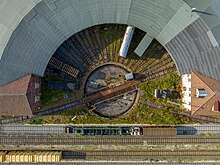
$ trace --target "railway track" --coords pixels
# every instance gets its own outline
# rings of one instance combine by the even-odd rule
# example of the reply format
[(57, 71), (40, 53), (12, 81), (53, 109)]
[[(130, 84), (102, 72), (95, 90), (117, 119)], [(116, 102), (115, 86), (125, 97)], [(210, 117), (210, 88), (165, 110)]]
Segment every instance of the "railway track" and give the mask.
[(174, 114), (181, 115), (183, 115), (184, 116), (192, 119), (193, 120), (205, 122), (216, 123), (220, 123), (220, 119), (208, 116), (197, 116), (191, 115), (191, 114), (186, 112), (182, 112), (178, 110), (176, 110), (175, 109)]
[(134, 81), (129, 81), (129, 82), (122, 85), (118, 86), (114, 88), (104, 90), (87, 97), (76, 100), (75, 100), (72, 102), (58, 106), (44, 110), (37, 112), (36, 111), (33, 115), (35, 116), (27, 116), (10, 118), (2, 119), (0, 120), (0, 124), (4, 124), (8, 123), (19, 122), (26, 120), (31, 119), (42, 116), (46, 115), (50, 115), (55, 114), (59, 112), (62, 112), (71, 108), (77, 107), (79, 105), (88, 103), (93, 104), (109, 99), (118, 95), (126, 93), (129, 91), (135, 90), (140, 83), (141, 82), (137, 81), (133, 80)]
[(65, 104), (52, 108), (45, 110), (46, 111), (41, 111), (34, 113), (34, 116), (37, 117), (51, 114), (55, 114), (55, 113), (64, 111), (70, 108), (73, 108), (81, 104), (80, 98), (79, 100), (76, 100), (70, 103)]
[(136, 77), (137, 79), (143, 81), (141, 82), (153, 80), (161, 76), (167, 75), (168, 74), (174, 71), (176, 71), (176, 69), (175, 65), (171, 66), (170, 66), (162, 70), (159, 70), (155, 72), (152, 72), (152, 73), (148, 71), (144, 72), (145, 73), (137, 74)]
[(100, 92), (93, 95), (87, 97), (81, 100), (81, 103), (90, 103), (94, 104), (98, 102), (102, 102), (103, 101), (114, 97), (128, 92), (128, 91), (132, 91), (135, 90), (140, 83), (141, 82), (137, 81), (133, 80), (134, 81), (130, 81), (122, 85), (117, 86), (117, 87), (104, 90), (100, 91)]
[(146, 74), (158, 69), (162, 67), (167, 65), (168, 64), (172, 62), (172, 61), (171, 57), (166, 57), (164, 60), (151, 66), (145, 71), (143, 72)]
[[(62, 165), (153, 165), (177, 165), (177, 162), (160, 162), (152, 160), (147, 162), (145, 161), (105, 161), (107, 160), (99, 161), (101, 160), (94, 161), (80, 160), (77, 160), (73, 161), (63, 161), (58, 163), (52, 162), (54, 163), (43, 163), (39, 162), (36, 164), (41, 165), (46, 165), (44, 164), (51, 165), (55, 165), (53, 164)], [(182, 163), (179, 165), (219, 165), (219, 162), (212, 162), (214, 161), (208, 162), (206, 160), (205, 164), (204, 162), (194, 162)], [(25, 163), (25, 165), (33, 165), (33, 163)], [(24, 165), (24, 163), (15, 163), (18, 165)], [(4, 165), (8, 165), (10, 163), (1, 163)]]
[(0, 124), (12, 123), (17, 122), (21, 122), (29, 119), (33, 119), (41, 116), (54, 114), (60, 112), (62, 112), (71, 108), (73, 108), (81, 104), (80, 99), (78, 100), (76, 100), (72, 102), (65, 104), (55, 107), (47, 109), (42, 111), (36, 112), (33, 114), (35, 116), (25, 116), (10, 118), (1, 119), (0, 122)]
[[(203, 123), (202, 122), (216, 123), (220, 123), (220, 119), (209, 116), (203, 116), (191, 115), (191, 113), (187, 112), (182, 112), (178, 110), (174, 110), (173, 113), (173, 114), (178, 115), (182, 115), (189, 118), (193, 121), (199, 122)], [(149, 107), (156, 108), (163, 108), (163, 106), (161, 106), (161, 105), (154, 102), (147, 100), (145, 100), (141, 102), (144, 105), (151, 106)]]
[(165, 70), (160, 70), (151, 74), (148, 75), (147, 73), (145, 76), (144, 81), (147, 81), (155, 79), (161, 76), (167, 75), (168, 74), (174, 71), (176, 71), (176, 69), (175, 65), (170, 67), (163, 69)]
[[(65, 132), (65, 128), (71, 125), (66, 124), (58, 124), (46, 125), (48, 124), (42, 125), (35, 125), (17, 124), (4, 124), (0, 125), (0, 134), (24, 134), (31, 135), (29, 134), (35, 135), (39, 135), (52, 134), (56, 135), (57, 134), (66, 134)], [(208, 134), (206, 133), (220, 135), (220, 124), (205, 124), (197, 125), (189, 124), (191, 125), (186, 124), (188, 125), (182, 125), (172, 126), (170, 127), (176, 128), (177, 134), (178, 135), (195, 135)], [(147, 127), (151, 128), (151, 125), (139, 125), (138, 126)], [(117, 126), (120, 127), (124, 125), (115, 125), (117, 128)], [(91, 126), (98, 126), (96, 125), (88, 125), (88, 127)], [(128, 126), (137, 126), (137, 125), (125, 125)], [(77, 127), (76, 125), (72, 125), (72, 126)], [(108, 126), (110, 125), (106, 125), (104, 126)]]
[(179, 158), (204, 158), (209, 159), (218, 158), (220, 154), (220, 150), (170, 150), (94, 150), (90, 150), (85, 152), (79, 151), (64, 151), (63, 154), (63, 159), (87, 159), (98, 160), (105, 159), (103, 160), (109, 159), (118, 160), (116, 159), (123, 160), (141, 159), (154, 158), (174, 158), (172, 157)]
[[(40, 117), (46, 115), (50, 115), (55, 114), (59, 112), (62, 112), (71, 108), (73, 108), (81, 104), (90, 103), (94, 104), (97, 102), (104, 101), (105, 99), (109, 99), (117, 95), (136, 89), (140, 82), (134, 80), (127, 83), (112, 89), (107, 89), (99, 92), (87, 97), (76, 100), (72, 102), (55, 107), (34, 113), (34, 116), (26, 116), (10, 118), (0, 119), (0, 124), (12, 123), (17, 122), (21, 122), (26, 120), (35, 118)], [(145, 81), (156, 79), (157, 77), (165, 75), (177, 69), (174, 65), (163, 70), (160, 70), (154, 73), (150, 74), (144, 74), (141, 79)], [(193, 116), (187, 113), (176, 111), (175, 114), (183, 115), (190, 118), (195, 120), (200, 121), (215, 123), (220, 123), (220, 120), (215, 118), (204, 116)]]
[(214, 144), (219, 145), (220, 143), (220, 137), (218, 136), (209, 137), (201, 136), (186, 136), (166, 137), (125, 137), (121, 136), (107, 137), (79, 137), (49, 136), (42, 136), (20, 135), (18, 136), (14, 135), (8, 136), (10, 135), (1, 135), (0, 138), (0, 145), (198, 145), (196, 144), (205, 145)]

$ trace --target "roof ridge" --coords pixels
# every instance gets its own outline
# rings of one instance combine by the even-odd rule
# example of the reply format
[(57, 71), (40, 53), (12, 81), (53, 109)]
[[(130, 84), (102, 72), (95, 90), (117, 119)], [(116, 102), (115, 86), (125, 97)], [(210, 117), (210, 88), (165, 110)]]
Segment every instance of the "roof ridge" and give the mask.
[[(202, 108), (200, 107), (202, 107), (216, 95), (215, 90), (212, 89), (209, 85), (210, 84), (207, 84), (204, 80), (202, 76), (207, 77), (209, 79), (215, 80), (211, 78), (200, 73), (200, 72), (193, 70), (190, 72), (193, 73), (199, 80), (200, 81), (206, 86), (203, 86), (210, 90), (209, 95), (211, 96), (205, 96), (208, 97), (206, 101), (202, 103), (203, 104), (199, 106), (199, 104), (197, 109), (196, 107), (194, 112), (191, 113), (194, 114)], [(192, 74), (191, 75), (192, 77)]]
[(25, 100), (27, 101), (28, 105), (27, 105), (29, 110), (32, 115), (33, 115), (33, 113), (31, 109), (30, 103), (27, 97), (27, 95), (25, 95)]
[(200, 106), (199, 107), (197, 110), (192, 113), (193, 114), (194, 114), (202, 107), (210, 100), (217, 94), (214, 93), (209, 99)]

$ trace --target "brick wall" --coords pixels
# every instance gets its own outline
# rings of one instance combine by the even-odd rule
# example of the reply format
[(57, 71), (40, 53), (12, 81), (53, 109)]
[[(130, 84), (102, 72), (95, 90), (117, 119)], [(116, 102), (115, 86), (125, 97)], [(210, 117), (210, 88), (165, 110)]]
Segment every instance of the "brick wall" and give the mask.
[(36, 76), (33, 75), (31, 78), (28, 88), (27, 93), (27, 97), (32, 111), (33, 111), (40, 107), (41, 105), (40, 97), (41, 93), (40, 86), (41, 81), (40, 83), (40, 78)]

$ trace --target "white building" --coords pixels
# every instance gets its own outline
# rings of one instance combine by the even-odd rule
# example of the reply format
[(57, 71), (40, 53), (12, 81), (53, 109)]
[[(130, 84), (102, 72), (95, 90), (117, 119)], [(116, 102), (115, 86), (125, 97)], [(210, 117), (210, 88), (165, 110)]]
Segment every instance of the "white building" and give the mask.
[(191, 110), (191, 74), (185, 74), (183, 75), (182, 76), (182, 96), (183, 108), (189, 110)]
[(134, 77), (133, 73), (129, 73), (125, 75), (125, 79), (128, 80), (133, 80), (134, 78)]

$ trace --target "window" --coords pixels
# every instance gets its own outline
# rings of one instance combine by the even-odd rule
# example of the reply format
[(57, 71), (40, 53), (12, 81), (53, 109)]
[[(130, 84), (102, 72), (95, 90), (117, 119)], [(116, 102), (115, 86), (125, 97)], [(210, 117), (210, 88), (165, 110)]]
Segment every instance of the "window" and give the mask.
[(35, 89), (39, 88), (40, 87), (40, 83), (35, 83)]
[(41, 101), (40, 100), (40, 96), (35, 96), (35, 102)]

